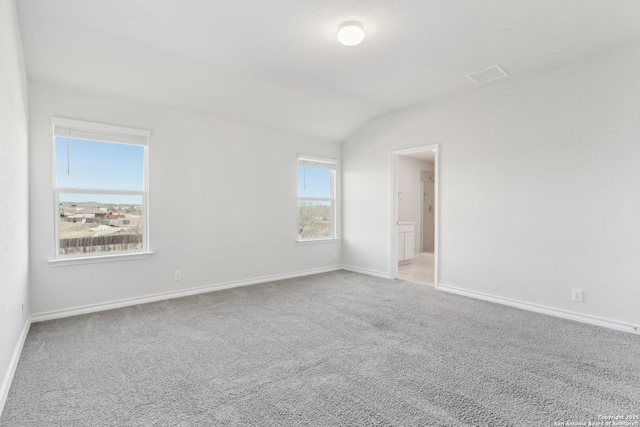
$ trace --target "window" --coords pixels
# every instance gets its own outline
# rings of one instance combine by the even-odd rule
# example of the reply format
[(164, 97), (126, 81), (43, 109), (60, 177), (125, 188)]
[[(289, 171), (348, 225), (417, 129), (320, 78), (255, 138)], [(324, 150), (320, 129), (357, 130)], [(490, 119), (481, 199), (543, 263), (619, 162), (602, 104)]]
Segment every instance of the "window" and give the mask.
[(55, 252), (53, 261), (74, 258), (93, 258), (106, 255), (148, 253), (148, 143), (149, 131), (57, 118), (53, 118), (54, 133), (55, 225)]
[(332, 239), (336, 237), (336, 164), (335, 160), (301, 157), (298, 161), (298, 240), (311, 240)]

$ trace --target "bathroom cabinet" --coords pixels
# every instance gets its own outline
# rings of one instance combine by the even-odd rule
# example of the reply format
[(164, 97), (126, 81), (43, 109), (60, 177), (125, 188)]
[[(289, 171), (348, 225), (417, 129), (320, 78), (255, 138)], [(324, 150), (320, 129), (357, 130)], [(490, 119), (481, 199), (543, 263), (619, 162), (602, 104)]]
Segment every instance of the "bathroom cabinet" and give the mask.
[(398, 235), (397, 240), (398, 262), (406, 261), (415, 257), (415, 223), (411, 222), (398, 222), (397, 229)]

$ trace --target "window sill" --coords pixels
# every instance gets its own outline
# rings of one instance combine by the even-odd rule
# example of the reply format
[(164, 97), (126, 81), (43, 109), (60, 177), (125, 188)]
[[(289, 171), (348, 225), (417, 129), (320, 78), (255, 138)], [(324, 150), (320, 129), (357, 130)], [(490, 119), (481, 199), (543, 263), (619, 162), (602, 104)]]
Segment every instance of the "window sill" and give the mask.
[(340, 241), (340, 239), (338, 238), (326, 238), (322, 239), (316, 239), (302, 240), (298, 240), (296, 241), (298, 245), (318, 244), (325, 243), (336, 243)]
[(61, 258), (49, 260), (48, 262), (52, 267), (56, 267), (72, 265), (96, 263), (122, 261), (149, 258), (153, 255), (153, 252), (148, 251), (146, 252), (141, 252), (106, 255), (102, 255), (85, 257)]

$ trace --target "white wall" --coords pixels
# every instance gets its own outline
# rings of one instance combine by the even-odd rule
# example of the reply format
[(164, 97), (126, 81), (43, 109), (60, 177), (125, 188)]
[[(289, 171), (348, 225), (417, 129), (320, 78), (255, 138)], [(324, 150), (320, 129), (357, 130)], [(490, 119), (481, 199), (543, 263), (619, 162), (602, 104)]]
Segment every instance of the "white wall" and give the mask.
[[(297, 154), (339, 158), (341, 149), (338, 144), (294, 134), (262, 128), (151, 104), (99, 97), (60, 89), (33, 82), (30, 86), (31, 142), (30, 168), (31, 172), (31, 247), (30, 254), (33, 297), (33, 310), (35, 314), (190, 288), (339, 265), (340, 243), (297, 245)], [(154, 133), (150, 141), (150, 245), (155, 254), (149, 259), (96, 264), (51, 267), (47, 261), (53, 257), (53, 203), (51, 119), (53, 115), (84, 120), (149, 129)], [(173, 270), (182, 270), (182, 282), (173, 282)]]
[(422, 251), (423, 228), (422, 217), (423, 195), (421, 185), (420, 170), (429, 170), (429, 163), (423, 160), (413, 158), (405, 156), (398, 156), (398, 163), (397, 178), (398, 192), (402, 193), (402, 200), (398, 204), (398, 221), (403, 222), (415, 222), (415, 253), (418, 254)]
[[(440, 280), (441, 284), (589, 315), (640, 325), (640, 219), (640, 48), (634, 46), (542, 73), (506, 80), (448, 99), (378, 118), (349, 139), (343, 147), (344, 264), (388, 274), (390, 242), (390, 151), (434, 143), (440, 144)], [(572, 287), (584, 289), (584, 304), (570, 301)]]
[[(13, 0), (0, 0), (0, 202), (0, 385), (0, 414), (2, 410), (2, 394), (8, 391), (8, 376), (10, 372), (10, 365), (14, 350), (19, 341), (28, 313), (28, 218), (29, 214), (28, 195), (28, 127), (27, 104), (27, 81), (15, 5)], [(25, 303), (25, 314), (22, 313), (22, 303)]]

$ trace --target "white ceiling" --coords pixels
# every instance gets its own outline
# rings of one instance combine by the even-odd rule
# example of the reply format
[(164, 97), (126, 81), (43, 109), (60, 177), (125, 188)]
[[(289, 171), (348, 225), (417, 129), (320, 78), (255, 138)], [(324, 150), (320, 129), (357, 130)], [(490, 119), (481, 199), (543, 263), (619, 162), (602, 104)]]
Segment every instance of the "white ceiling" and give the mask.
[[(513, 77), (605, 50), (640, 41), (640, 0), (623, 0), (283, 0), (17, 0), (29, 78), (92, 93), (145, 100), (334, 140), (343, 140), (375, 116), (478, 87), (463, 76), (500, 63)], [(368, 35), (362, 45), (346, 48), (335, 40), (339, 23), (354, 19), (362, 22)]]

